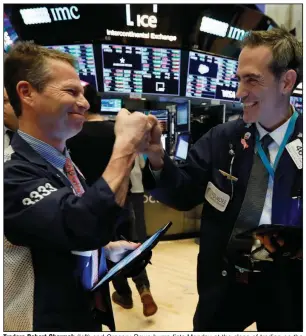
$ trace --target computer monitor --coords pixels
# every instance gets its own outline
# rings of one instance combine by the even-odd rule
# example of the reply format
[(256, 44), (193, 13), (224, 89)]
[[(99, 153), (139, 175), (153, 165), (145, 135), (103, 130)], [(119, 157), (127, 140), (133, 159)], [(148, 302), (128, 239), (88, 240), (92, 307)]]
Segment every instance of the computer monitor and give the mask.
[(193, 106), (191, 111), (193, 116), (191, 123), (190, 129), (191, 133), (191, 143), (194, 144), (205, 134), (212, 128), (216, 126), (225, 122), (226, 120), (226, 110), (225, 105), (212, 105), (208, 106)]
[(295, 110), (297, 110), (297, 111), (302, 113), (303, 111), (303, 100), (302, 96), (291, 96), (290, 99), (290, 104), (294, 106)]
[(47, 46), (47, 48), (52, 49), (58, 50), (73, 55), (77, 60), (77, 69), (79, 76), (81, 80), (90, 84), (97, 89), (97, 79), (95, 63), (94, 53), (92, 44), (76, 44), (74, 45), (67, 45)]
[(122, 106), (122, 100), (120, 99), (106, 99), (102, 98), (101, 101), (101, 112), (105, 113), (109, 113), (109, 112), (113, 113), (117, 113), (121, 110)]
[(236, 98), (236, 93), (238, 89), (238, 81), (235, 76), (238, 68), (238, 61), (230, 58), (222, 57), (200, 52), (189, 51), (189, 59), (187, 75), (186, 96), (196, 98), (204, 98), (231, 101), (239, 101), (240, 99)]
[(166, 95), (179, 95), (180, 91), (180, 74), (181, 52), (180, 50), (153, 47), (141, 46), (115, 45), (111, 44), (101, 44), (102, 54), (103, 80), (104, 92), (130, 93), (133, 92), (141, 94)]
[(176, 160), (186, 160), (188, 152), (189, 146), (189, 144), (190, 134), (183, 134), (183, 133), (178, 135), (177, 140), (174, 157), (175, 157)]
[(190, 129), (190, 101), (183, 103), (181, 103), (176, 105), (176, 110), (175, 127), (175, 131), (178, 132), (188, 132)]
[(161, 139), (162, 145), (164, 150), (167, 152), (167, 145), (166, 141), (167, 139), (167, 135), (166, 134), (162, 134)]
[(10, 48), (15, 44), (18, 39), (19, 38), (17, 34), (12, 25), (8, 15), (5, 12), (4, 15), (4, 44), (4, 51), (7, 52), (8, 52)]
[[(162, 132), (163, 134), (168, 133), (169, 129), (169, 111), (166, 109), (159, 109), (157, 110), (148, 110), (148, 113), (154, 115), (158, 120), (159, 121), (162, 128)], [(147, 114), (146, 112), (145, 114)]]

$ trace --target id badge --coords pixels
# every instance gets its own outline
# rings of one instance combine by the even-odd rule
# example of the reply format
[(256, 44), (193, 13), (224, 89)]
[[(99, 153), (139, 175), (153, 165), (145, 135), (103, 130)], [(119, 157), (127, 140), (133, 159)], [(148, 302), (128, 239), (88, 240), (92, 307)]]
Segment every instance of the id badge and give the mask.
[(228, 204), (230, 199), (230, 196), (218, 189), (212, 182), (208, 182), (205, 194), (205, 199), (216, 209), (221, 212), (224, 212), (227, 207)]

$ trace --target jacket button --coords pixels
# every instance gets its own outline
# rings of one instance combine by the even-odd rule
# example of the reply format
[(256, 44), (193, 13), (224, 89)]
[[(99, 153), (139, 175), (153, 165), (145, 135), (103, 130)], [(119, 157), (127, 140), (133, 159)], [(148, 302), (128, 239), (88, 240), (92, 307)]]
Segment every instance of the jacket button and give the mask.
[(227, 276), (227, 271), (225, 270), (223, 270), (222, 273), (221, 273), (223, 277)]

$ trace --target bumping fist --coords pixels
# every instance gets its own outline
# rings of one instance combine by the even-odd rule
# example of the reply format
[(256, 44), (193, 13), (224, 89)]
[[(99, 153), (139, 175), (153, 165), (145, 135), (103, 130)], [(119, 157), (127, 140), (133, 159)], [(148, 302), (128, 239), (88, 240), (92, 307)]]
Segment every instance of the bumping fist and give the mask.
[(131, 113), (125, 109), (121, 109), (116, 118), (115, 129), (116, 140), (121, 141), (126, 144), (130, 144), (135, 151), (142, 152), (146, 149), (150, 140), (150, 131), (154, 125), (151, 123), (155, 122), (142, 113), (138, 112)]
[(150, 137), (148, 145), (146, 149), (145, 154), (147, 155), (152, 167), (156, 169), (160, 169), (163, 165), (164, 150), (163, 149), (161, 139), (162, 133), (162, 129), (158, 121), (155, 116), (149, 114), (148, 118), (152, 127), (150, 133)]

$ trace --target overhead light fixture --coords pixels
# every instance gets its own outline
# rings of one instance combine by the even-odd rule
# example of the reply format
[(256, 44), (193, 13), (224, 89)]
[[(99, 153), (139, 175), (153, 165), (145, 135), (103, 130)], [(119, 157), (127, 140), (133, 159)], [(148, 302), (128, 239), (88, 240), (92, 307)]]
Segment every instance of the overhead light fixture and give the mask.
[(297, 89), (293, 91), (293, 94), (301, 94), (302, 96), (303, 91), (301, 90), (297, 90)]

